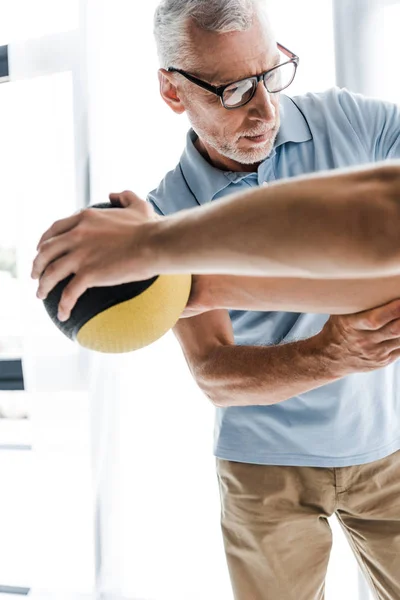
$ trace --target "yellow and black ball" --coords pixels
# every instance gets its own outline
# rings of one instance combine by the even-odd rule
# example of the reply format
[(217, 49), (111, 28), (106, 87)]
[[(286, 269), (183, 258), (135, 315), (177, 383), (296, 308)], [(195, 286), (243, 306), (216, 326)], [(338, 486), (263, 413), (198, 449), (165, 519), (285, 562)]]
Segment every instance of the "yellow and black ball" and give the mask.
[[(57, 317), (59, 305), (63, 291), (74, 276), (73, 274), (56, 285), (43, 302), (48, 314), (60, 331), (73, 341), (77, 341), (80, 345), (91, 350), (107, 353), (121, 353), (133, 351), (145, 347), (159, 339), (177, 323), (189, 299), (192, 281), (190, 274), (159, 275), (147, 280), (128, 283), (114, 286), (90, 288), (79, 298), (67, 321), (61, 322)], [(102, 203), (89, 206), (97, 209), (123, 208), (109, 203)]]

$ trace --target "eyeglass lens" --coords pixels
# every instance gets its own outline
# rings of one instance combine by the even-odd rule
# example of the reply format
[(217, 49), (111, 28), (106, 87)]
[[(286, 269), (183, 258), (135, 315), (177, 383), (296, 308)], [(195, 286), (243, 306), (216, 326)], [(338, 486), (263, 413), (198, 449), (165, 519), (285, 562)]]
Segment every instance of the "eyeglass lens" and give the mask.
[[(249, 101), (253, 94), (256, 84), (256, 79), (247, 79), (233, 84), (224, 90), (223, 99), (225, 106), (230, 107), (237, 107), (242, 105)], [(266, 75), (264, 79), (266, 89), (271, 93), (278, 93), (290, 85), (294, 79), (295, 71), (295, 64), (292, 61), (279, 67)]]

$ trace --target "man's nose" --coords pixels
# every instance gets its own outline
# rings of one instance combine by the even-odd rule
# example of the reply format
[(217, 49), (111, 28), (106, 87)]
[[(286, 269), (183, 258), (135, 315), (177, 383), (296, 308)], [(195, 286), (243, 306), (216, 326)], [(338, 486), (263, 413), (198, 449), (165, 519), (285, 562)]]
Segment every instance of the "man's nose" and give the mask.
[(276, 114), (276, 109), (272, 100), (272, 96), (266, 89), (263, 81), (260, 81), (257, 86), (256, 92), (249, 105), (250, 110), (252, 109), (257, 110), (257, 114), (260, 115), (261, 114), (264, 119), (274, 121)]

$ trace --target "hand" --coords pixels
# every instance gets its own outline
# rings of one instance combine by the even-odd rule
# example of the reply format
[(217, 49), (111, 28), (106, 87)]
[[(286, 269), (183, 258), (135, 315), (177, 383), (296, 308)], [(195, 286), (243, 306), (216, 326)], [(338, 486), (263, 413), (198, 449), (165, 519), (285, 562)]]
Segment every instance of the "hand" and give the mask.
[(342, 376), (356, 372), (369, 372), (389, 365), (400, 357), (400, 300), (396, 300), (383, 306), (351, 315), (332, 315), (319, 335), (328, 353), (337, 363), (340, 368)]
[(43, 300), (55, 286), (71, 274), (75, 275), (63, 292), (59, 306), (61, 320), (67, 320), (78, 299), (88, 288), (117, 285), (134, 281), (145, 280), (157, 275), (153, 270), (146, 255), (149, 232), (154, 221), (162, 218), (154, 212), (152, 206), (131, 192), (127, 191), (120, 194), (110, 194), (111, 204), (125, 208), (107, 209), (86, 208), (70, 217), (55, 222), (42, 236), (37, 247), (39, 252), (33, 263), (32, 279), (40, 279), (37, 296)]

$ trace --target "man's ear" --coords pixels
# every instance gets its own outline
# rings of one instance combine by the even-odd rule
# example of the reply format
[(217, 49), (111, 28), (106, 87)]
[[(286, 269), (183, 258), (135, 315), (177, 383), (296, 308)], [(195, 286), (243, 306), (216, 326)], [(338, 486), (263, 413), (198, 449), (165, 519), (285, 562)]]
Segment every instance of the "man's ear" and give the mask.
[(185, 113), (185, 108), (178, 94), (177, 88), (174, 82), (174, 78), (172, 73), (170, 73), (165, 69), (158, 69), (158, 76), (160, 84), (160, 93), (163, 99), (166, 103), (175, 113), (180, 114)]

